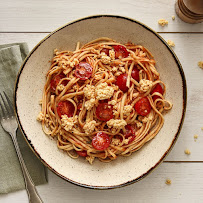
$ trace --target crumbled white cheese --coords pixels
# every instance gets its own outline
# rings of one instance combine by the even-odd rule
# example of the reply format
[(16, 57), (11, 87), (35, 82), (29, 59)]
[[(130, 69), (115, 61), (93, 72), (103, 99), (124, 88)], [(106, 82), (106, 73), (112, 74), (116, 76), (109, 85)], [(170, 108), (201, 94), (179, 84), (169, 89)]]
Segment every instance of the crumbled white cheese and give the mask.
[(115, 116), (119, 116), (119, 112), (115, 110), (113, 110), (113, 115)]
[(118, 68), (115, 66), (113, 66), (111, 70), (114, 72), (117, 72)]
[(86, 122), (86, 123), (83, 128), (86, 134), (88, 135), (92, 133), (94, 131), (96, 122), (97, 121), (94, 120), (90, 121)]
[(114, 88), (110, 86), (107, 86), (109, 85), (105, 82), (103, 83), (102, 83), (95, 87), (97, 88), (95, 88), (96, 98), (99, 100), (103, 100), (111, 98), (114, 92)]
[(127, 116), (131, 114), (130, 113), (132, 110), (132, 106), (131, 105), (128, 105), (124, 106), (123, 110), (123, 114)]
[(44, 120), (45, 118), (44, 114), (41, 112), (40, 112), (37, 117), (37, 120), (40, 121), (40, 122)]
[(112, 138), (111, 142), (112, 144), (117, 146), (121, 143), (120, 139), (114, 138)]
[(118, 76), (122, 74), (122, 72), (121, 71), (117, 71), (115, 74), (115, 76)]
[(199, 61), (198, 64), (199, 67), (202, 68), (203, 68), (203, 61)]
[(95, 74), (94, 79), (97, 80), (101, 80), (103, 78), (102, 74)]
[(172, 40), (168, 40), (167, 43), (170, 47), (174, 47), (175, 45), (175, 44)]
[(74, 57), (73, 61), (68, 63), (70, 66), (71, 67), (73, 68), (74, 67), (79, 64), (79, 60), (75, 58)]
[(119, 66), (119, 70), (123, 73), (127, 72), (126, 71), (124, 67), (123, 66)]
[(142, 123), (141, 122), (137, 122), (136, 124), (138, 128), (141, 128), (142, 127)]
[(168, 21), (164, 19), (159, 19), (158, 22), (159, 25), (163, 26), (168, 25)]
[(110, 57), (106, 55), (102, 55), (101, 58), (101, 62), (105, 64), (110, 64), (111, 60), (111, 58)]
[(116, 132), (116, 131), (121, 129), (127, 125), (126, 121), (122, 119), (109, 119), (111, 120), (107, 121), (107, 125), (109, 128), (113, 128), (112, 131), (113, 133)]
[(115, 52), (112, 48), (112, 50), (109, 50), (109, 55), (112, 60), (116, 59), (115, 58)]
[(140, 89), (142, 92), (146, 92), (152, 88), (152, 84), (153, 82), (149, 80), (143, 79), (142, 80), (141, 79), (139, 83), (140, 85)]
[(63, 84), (61, 84), (57, 86), (57, 88), (59, 91), (63, 91), (65, 87)]
[(115, 101), (117, 100), (115, 100), (108, 101), (108, 104), (110, 104), (114, 106), (117, 102)]
[(91, 99), (85, 102), (85, 107), (88, 111), (89, 110), (95, 105), (95, 98), (91, 98)]
[(89, 99), (96, 97), (95, 96), (95, 87), (91, 85), (86, 85), (83, 90), (84, 92), (85, 97)]
[(74, 124), (76, 124), (78, 120), (78, 116), (73, 117), (69, 117), (66, 115), (62, 115), (61, 117), (62, 127), (67, 131), (69, 131), (73, 129)]

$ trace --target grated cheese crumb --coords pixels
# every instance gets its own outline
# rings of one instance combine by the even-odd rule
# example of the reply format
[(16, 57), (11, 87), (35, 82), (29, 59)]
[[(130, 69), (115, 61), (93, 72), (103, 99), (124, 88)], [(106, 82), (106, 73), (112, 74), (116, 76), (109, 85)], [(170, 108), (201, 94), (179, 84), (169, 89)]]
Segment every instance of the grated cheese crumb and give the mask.
[(114, 106), (117, 102), (115, 101), (117, 100), (115, 100), (108, 101), (108, 104), (110, 104)]
[(45, 118), (44, 114), (41, 112), (40, 112), (37, 117), (37, 120), (40, 121), (40, 122), (44, 120)]
[(111, 143), (117, 146), (121, 143), (120, 140), (121, 139), (113, 138), (112, 137)]
[(59, 91), (63, 91), (65, 87), (63, 84), (61, 84), (57, 86), (57, 88)]
[(172, 20), (175, 20), (175, 16), (172, 16)]
[(85, 102), (85, 108), (88, 110), (92, 109), (95, 104), (96, 100), (95, 102), (95, 98), (91, 98), (91, 99)]
[(115, 130), (120, 130), (121, 129), (127, 125), (126, 121), (122, 119), (109, 119), (111, 120), (107, 121), (107, 125), (109, 128), (113, 128), (112, 131), (113, 132), (117, 131)]
[(101, 58), (101, 62), (105, 64), (110, 64), (111, 60), (111, 58), (110, 57), (106, 55), (102, 55)]
[(130, 114), (132, 110), (132, 106), (131, 105), (128, 105), (124, 106), (123, 110), (123, 114), (126, 116), (130, 115)]
[(109, 50), (109, 55), (112, 60), (115, 60), (115, 52), (112, 48), (112, 50)]
[(123, 73), (127, 72), (126, 71), (124, 67), (123, 66), (119, 66), (119, 70)]
[(86, 122), (86, 123), (83, 128), (86, 134), (88, 135), (92, 133), (94, 131), (96, 122), (97, 121), (94, 120), (90, 121)]
[(163, 27), (166, 25), (168, 25), (168, 21), (164, 19), (159, 19), (158, 22), (158, 24), (162, 26)]
[(91, 85), (86, 85), (86, 87), (84, 87), (83, 92), (84, 90), (84, 94), (86, 98), (90, 99), (95, 97), (95, 87)]
[(185, 152), (185, 154), (190, 155), (191, 153), (189, 149), (187, 149), (183, 152)]
[(71, 131), (73, 128), (74, 124), (76, 124), (78, 120), (78, 116), (72, 117), (68, 117), (67, 115), (63, 115), (62, 114), (61, 119), (62, 124), (61, 124), (63, 128), (67, 131)]
[(107, 86), (109, 85), (105, 82), (103, 83), (102, 83), (95, 87), (97, 88), (95, 88), (96, 98), (99, 100), (103, 100), (108, 99), (112, 97), (114, 92), (114, 88), (110, 86)]
[(72, 68), (79, 64), (79, 60), (75, 58), (74, 58), (72, 62), (69, 62), (70, 67), (72, 67)]
[(152, 86), (153, 82), (149, 80), (143, 79), (142, 80), (141, 79), (139, 83), (140, 85), (140, 89), (142, 92), (146, 92), (152, 88)]
[(172, 182), (170, 179), (166, 179), (165, 184), (170, 185), (171, 185), (171, 181)]
[(137, 122), (136, 124), (138, 128), (141, 128), (142, 127), (142, 123), (141, 122)]
[(111, 70), (114, 72), (117, 72), (118, 68), (115, 66), (113, 66)]
[(198, 64), (199, 67), (202, 68), (203, 68), (203, 61), (199, 61)]
[(175, 44), (172, 40), (168, 40), (167, 42), (170, 47), (174, 47), (175, 45)]

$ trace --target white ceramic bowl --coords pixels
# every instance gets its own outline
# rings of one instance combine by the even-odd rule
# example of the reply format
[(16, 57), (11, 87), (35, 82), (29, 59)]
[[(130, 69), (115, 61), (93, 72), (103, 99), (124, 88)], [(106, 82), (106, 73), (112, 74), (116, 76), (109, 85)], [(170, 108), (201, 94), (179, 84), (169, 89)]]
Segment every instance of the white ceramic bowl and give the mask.
[[(37, 44), (35, 48), (30, 53), (24, 62), (17, 78), (15, 93), (15, 101), (16, 113), (19, 124), (26, 140), (33, 151), (46, 166), (55, 173), (64, 179), (81, 186), (92, 188), (106, 189), (124, 186), (137, 181), (143, 178), (162, 162), (176, 141), (182, 125), (184, 117), (186, 105), (186, 83), (183, 71), (179, 61), (174, 53), (163, 39), (155, 32), (145, 25), (132, 19), (120, 16), (102, 15), (92, 16), (77, 20), (66, 25), (54, 31)], [(50, 66), (49, 62), (53, 55), (53, 50), (56, 48), (60, 50), (74, 50), (76, 42), (80, 41), (82, 44), (103, 36), (111, 38), (122, 43), (131, 42), (142, 45), (150, 50), (154, 56), (157, 62), (156, 66), (161, 75), (161, 79), (165, 83), (167, 88), (166, 99), (173, 103), (173, 108), (164, 116), (165, 120), (164, 126), (154, 139), (149, 142), (140, 150), (129, 157), (120, 157), (116, 160), (110, 163), (106, 163), (95, 161), (92, 166), (82, 158), (76, 160), (71, 158), (64, 152), (57, 148), (56, 141), (49, 137), (44, 135), (40, 123), (35, 120), (41, 109), (39, 101), (42, 97), (42, 92), (45, 82), (45, 75)]]

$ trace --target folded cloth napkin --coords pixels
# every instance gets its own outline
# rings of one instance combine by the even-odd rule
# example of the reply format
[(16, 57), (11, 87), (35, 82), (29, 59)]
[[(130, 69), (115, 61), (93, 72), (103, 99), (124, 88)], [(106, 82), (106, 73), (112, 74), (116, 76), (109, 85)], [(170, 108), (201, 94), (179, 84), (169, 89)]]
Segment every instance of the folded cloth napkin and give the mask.
[[(10, 135), (4, 131), (0, 124), (0, 194), (6, 193), (18, 190), (25, 188), (23, 176), (21, 169)], [(17, 74), (20, 67), (22, 63), (29, 51), (26, 43), (16, 43), (14, 44), (0, 45), (0, 92), (5, 91), (13, 103), (13, 94), (14, 86)], [(42, 184), (47, 182), (46, 174), (46, 170), (42, 163), (41, 163), (33, 153), (25, 141), (19, 129), (17, 132), (17, 137), (20, 149), (29, 172), (36, 186), (37, 185)]]

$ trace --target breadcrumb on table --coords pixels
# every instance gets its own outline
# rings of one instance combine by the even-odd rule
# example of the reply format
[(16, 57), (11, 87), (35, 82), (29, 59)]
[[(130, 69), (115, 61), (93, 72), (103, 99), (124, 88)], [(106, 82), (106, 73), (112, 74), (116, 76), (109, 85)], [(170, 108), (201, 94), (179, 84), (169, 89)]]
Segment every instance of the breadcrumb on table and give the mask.
[(170, 179), (166, 179), (165, 184), (170, 185), (171, 185), (172, 181)]
[(159, 19), (158, 22), (158, 24), (162, 26), (163, 27), (166, 25), (168, 25), (168, 21), (164, 19)]
[(199, 61), (198, 64), (199, 67), (203, 69), (203, 61)]
[(167, 43), (170, 47), (174, 47), (175, 45), (175, 44), (172, 40), (168, 40)]
[(185, 149), (184, 153), (185, 151), (185, 154), (190, 155), (191, 153), (189, 149)]
[(175, 20), (175, 16), (172, 16), (172, 20)]
[(198, 137), (198, 135), (196, 133), (194, 136), (194, 141), (196, 141)]

